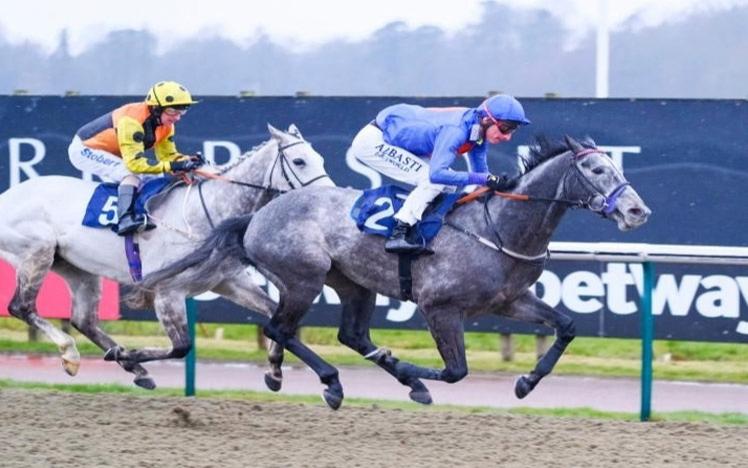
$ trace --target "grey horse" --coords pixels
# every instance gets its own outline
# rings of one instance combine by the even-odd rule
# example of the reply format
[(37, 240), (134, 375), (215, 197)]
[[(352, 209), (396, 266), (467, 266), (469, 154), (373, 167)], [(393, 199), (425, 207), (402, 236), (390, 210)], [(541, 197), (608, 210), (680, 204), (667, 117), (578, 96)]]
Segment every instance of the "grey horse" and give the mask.
[[(72, 338), (37, 314), (35, 302), (44, 277), (51, 270), (61, 275), (70, 287), (73, 299), (71, 322), (74, 327), (105, 351), (105, 359), (117, 361), (125, 370), (135, 374), (134, 383), (145, 388), (154, 388), (156, 384), (139, 362), (151, 360), (183, 357), (191, 348), (185, 317), (185, 298), (211, 290), (240, 305), (269, 315), (276, 305), (251, 279), (239, 262), (224, 264), (224, 276), (199, 281), (171, 290), (147, 291), (140, 295), (139, 307), (153, 307), (172, 344), (170, 349), (150, 348), (125, 350), (99, 327), (96, 313), (101, 293), (100, 277), (108, 277), (126, 285), (134, 284), (124, 252), (123, 239), (106, 229), (91, 228), (81, 225), (85, 208), (97, 184), (72, 177), (46, 176), (31, 179), (0, 194), (0, 256), (17, 270), (17, 286), (9, 307), (11, 314), (40, 329), (59, 347), (65, 370), (72, 376), (78, 371), (80, 357)], [(303, 137), (294, 124), (285, 132), (268, 125), (271, 139), (220, 168), (216, 180), (207, 180), (199, 185), (175, 187), (150, 210), (159, 229), (138, 234), (143, 270), (146, 274), (187, 255), (210, 233), (214, 222), (253, 211), (283, 192), (308, 185), (334, 185), (324, 169), (324, 160)]]
[(575, 335), (574, 321), (541, 301), (528, 289), (542, 273), (552, 233), (570, 207), (585, 207), (617, 223), (619, 230), (630, 230), (645, 223), (651, 211), (608, 157), (589, 140), (582, 143), (568, 137), (561, 143), (541, 139), (525, 160), (525, 170), (513, 197), (529, 199), (526, 203), (494, 196), (477, 203), (463, 204), (447, 216), (446, 226), (431, 244), (435, 254), (417, 258), (412, 265), (412, 298), (425, 318), (446, 367), (432, 370), (404, 362), (372, 343), (369, 330), (377, 292), (390, 297), (403, 299), (398, 273), (398, 257), (383, 251), (383, 238), (361, 234), (348, 214), (361, 191), (342, 188), (311, 188), (276, 199), (253, 215), (230, 220), (218, 227), (207, 241), (172, 273), (196, 264), (204, 275), (228, 259), (245, 258), (279, 288), (280, 299), (277, 309), (264, 329), (265, 334), (308, 364), (326, 386), (323, 395), (330, 408), (337, 409), (343, 400), (343, 392), (336, 369), (303, 344), (295, 335), (300, 322), (325, 283), (337, 290), (343, 308), (338, 340), (380, 366), (409, 388), (412, 400), (430, 404), (430, 395), (420, 379), (431, 379), (454, 383), (467, 376), (463, 321), (481, 314), (492, 314), (522, 321), (547, 325), (557, 331), (554, 343), (529, 374), (519, 377), (514, 388), (517, 397), (524, 398), (552, 369)]

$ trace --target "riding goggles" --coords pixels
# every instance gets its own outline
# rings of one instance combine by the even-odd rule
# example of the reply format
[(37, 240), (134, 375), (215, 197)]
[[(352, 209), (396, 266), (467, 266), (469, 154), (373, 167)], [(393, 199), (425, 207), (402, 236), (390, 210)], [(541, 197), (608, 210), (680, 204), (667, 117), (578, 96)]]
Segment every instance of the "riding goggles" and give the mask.
[(496, 119), (491, 113), (484, 102), (483, 108), (487, 117), (491, 120), (492, 124), (496, 125), (498, 129), (502, 134), (507, 135), (513, 134), (519, 126), (519, 122), (509, 120), (505, 121)]
[(169, 116), (183, 115), (186, 114), (189, 109), (189, 105), (174, 105), (176, 106), (164, 107), (162, 110), (163, 113)]

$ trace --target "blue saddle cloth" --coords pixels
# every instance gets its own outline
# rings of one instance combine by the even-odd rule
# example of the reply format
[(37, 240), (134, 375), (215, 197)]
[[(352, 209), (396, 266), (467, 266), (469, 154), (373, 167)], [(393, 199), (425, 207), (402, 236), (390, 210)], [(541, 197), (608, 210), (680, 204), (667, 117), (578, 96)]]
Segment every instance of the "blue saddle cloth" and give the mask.
[[(394, 214), (400, 209), (409, 191), (396, 185), (384, 185), (380, 187), (367, 190), (357, 199), (351, 210), (350, 215), (355, 222), (359, 230), (366, 233), (388, 237), (392, 231), (397, 222), (394, 218)], [(416, 225), (414, 237), (421, 239), (427, 245), (438, 233), (442, 226), (446, 215), (453, 207), (455, 203), (462, 195), (461, 190), (454, 193), (440, 194), (429, 206), (423, 216), (422, 220)]]
[[(112, 183), (101, 183), (95, 189), (86, 209), (82, 223), (83, 225), (91, 227), (110, 227), (115, 231), (118, 222), (117, 209), (118, 192), (117, 191), (118, 184)], [(146, 181), (138, 192), (134, 208), (136, 214), (146, 214), (146, 202), (151, 198), (165, 189), (168, 185), (174, 181), (174, 177), (159, 177)]]

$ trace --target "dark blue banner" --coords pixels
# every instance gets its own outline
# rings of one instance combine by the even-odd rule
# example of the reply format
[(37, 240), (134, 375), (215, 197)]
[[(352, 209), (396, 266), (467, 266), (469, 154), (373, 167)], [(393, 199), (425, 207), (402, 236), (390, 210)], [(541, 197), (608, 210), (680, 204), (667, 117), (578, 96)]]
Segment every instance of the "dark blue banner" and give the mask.
[[(511, 142), (492, 147), (489, 164), (494, 172), (513, 172), (516, 154), (533, 142), (534, 135), (591, 137), (621, 165), (626, 176), (652, 210), (650, 221), (637, 231), (622, 233), (611, 223), (583, 210), (568, 213), (553, 239), (563, 241), (748, 246), (748, 211), (744, 190), (748, 185), (748, 101), (740, 100), (521, 99), (533, 124), (516, 132)], [(403, 101), (430, 106), (476, 106), (482, 98), (440, 98), (254, 97), (250, 98), (206, 97), (178, 123), (176, 142), (183, 153), (199, 151), (220, 165), (269, 138), (266, 122), (283, 129), (294, 122), (325, 158), (328, 171), (338, 185), (367, 188), (382, 181), (376, 173), (354, 161), (346, 161), (346, 151), (355, 134), (385, 106)], [(142, 97), (0, 97), (0, 191), (36, 175), (64, 174), (81, 176), (68, 162), (67, 147), (75, 131), (85, 123), (119, 105)], [(741, 268), (718, 268), (704, 265), (682, 266), (657, 265), (657, 290), (655, 294), (656, 334), (661, 338), (748, 342), (748, 326), (741, 320), (748, 317), (748, 274)], [(638, 337), (639, 265), (630, 264), (575, 263), (552, 261), (537, 286), (539, 297), (575, 316), (581, 335)], [(380, 298), (376, 327), (423, 327), (423, 322), (411, 305)], [(205, 321), (254, 321), (258, 318), (219, 299), (203, 306), (199, 317)], [(327, 290), (306, 323), (336, 325), (338, 312), (333, 294)], [(530, 326), (516, 327), (510, 322), (489, 318), (466, 324), (468, 329), (536, 331)], [(142, 313), (124, 311), (124, 317), (139, 317)]]

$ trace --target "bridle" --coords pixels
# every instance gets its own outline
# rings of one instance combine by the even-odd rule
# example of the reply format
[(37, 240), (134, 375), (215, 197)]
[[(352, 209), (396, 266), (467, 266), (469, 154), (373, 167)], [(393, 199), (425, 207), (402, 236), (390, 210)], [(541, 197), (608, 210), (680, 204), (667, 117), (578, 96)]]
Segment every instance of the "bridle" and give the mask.
[[(457, 203), (464, 203), (486, 194), (490, 196), (497, 195), (507, 199), (519, 201), (538, 201), (552, 203), (562, 203), (574, 208), (586, 208), (606, 218), (615, 211), (619, 197), (630, 183), (621, 175), (622, 182), (608, 194), (601, 191), (586, 177), (576, 163), (579, 159), (592, 154), (605, 154), (598, 148), (586, 148), (580, 151), (572, 153), (570, 169), (565, 172), (562, 181), (563, 193), (567, 192), (567, 182), (572, 167), (577, 178), (592, 194), (585, 199), (573, 200), (556, 197), (541, 197), (529, 195), (499, 192), (492, 192), (487, 189), (483, 191), (479, 190), (460, 199)], [(484, 217), (486, 224), (490, 226), (497, 242), (493, 242), (478, 235), (450, 221), (444, 223), (450, 226), (491, 248), (501, 252), (513, 258), (524, 261), (544, 261), (550, 256), (548, 251), (541, 254), (528, 256), (506, 248), (492, 218), (488, 205), (488, 200), (484, 201)]]
[[(300, 140), (283, 146), (279, 142), (276, 158), (266, 172), (264, 176), (262, 185), (245, 182), (229, 178), (221, 175), (199, 170), (194, 171), (205, 178), (198, 183), (198, 191), (202, 207), (211, 228), (216, 228), (206, 205), (202, 190), (202, 184), (208, 179), (214, 179), (242, 186), (260, 190), (264, 193), (270, 193), (273, 198), (289, 191), (310, 185), (317, 181), (329, 177), (328, 173), (324, 173), (307, 181), (302, 181), (298, 174), (294, 171), (292, 163), (286, 153), (286, 149), (302, 144), (308, 144), (308, 141)], [(282, 176), (289, 186), (289, 190), (278, 189), (271, 186), (273, 176), (278, 167)]]
[(277, 167), (280, 167), (281, 174), (291, 188), (291, 189), (295, 189), (307, 186), (323, 178), (329, 178), (328, 174), (324, 173), (307, 181), (302, 181), (298, 174), (294, 171), (293, 166), (285, 152), (289, 148), (302, 144), (309, 144), (304, 140), (301, 140), (284, 146), (278, 145), (278, 155), (272, 166), (269, 169), (266, 175), (265, 180), (268, 186)]
[[(576, 163), (580, 159), (591, 154), (604, 154), (603, 151), (597, 148), (587, 148), (573, 154), (571, 166), (575, 169), (578, 180), (580, 180), (592, 194), (585, 200), (580, 200), (573, 203), (575, 206), (588, 209), (606, 218), (615, 211), (619, 197), (622, 193), (630, 184), (618, 171), (614, 165), (614, 168), (624, 181), (614, 188), (610, 193), (606, 194), (599, 190), (582, 172)], [(564, 184), (566, 184), (568, 170), (564, 177)]]

